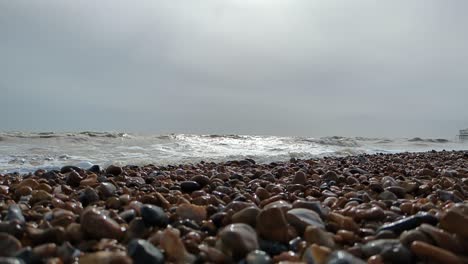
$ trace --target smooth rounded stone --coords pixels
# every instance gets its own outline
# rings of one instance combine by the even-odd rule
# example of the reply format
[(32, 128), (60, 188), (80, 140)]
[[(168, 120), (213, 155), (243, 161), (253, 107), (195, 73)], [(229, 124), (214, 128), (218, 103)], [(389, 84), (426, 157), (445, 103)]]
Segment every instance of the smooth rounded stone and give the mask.
[(156, 226), (161, 228), (165, 228), (168, 224), (169, 223), (169, 219), (163, 209), (157, 206), (148, 204), (145, 204), (141, 206), (140, 211), (141, 216), (146, 225), (151, 226)]
[(117, 176), (123, 173), (123, 169), (121, 167), (113, 165), (110, 165), (110, 166), (106, 168), (106, 173), (109, 174), (116, 176)]
[(413, 229), (424, 223), (426, 223), (432, 225), (436, 225), (439, 221), (436, 217), (428, 213), (420, 213), (415, 215), (408, 217), (402, 219), (391, 223), (386, 224), (380, 227), (377, 231), (377, 232), (385, 230), (389, 230), (393, 232), (398, 235), (407, 230)]
[(393, 232), (389, 230), (381, 230), (383, 231), (379, 231), (375, 236), (375, 239), (393, 239), (397, 238), (397, 235)]
[(458, 256), (451, 252), (435, 246), (429, 244), (421, 241), (414, 241), (411, 245), (411, 251), (421, 259), (425, 261), (429, 261), (439, 263), (447, 263), (460, 264), (464, 263)]
[(272, 260), (271, 259), (269, 255), (265, 252), (260, 250), (254, 250), (247, 254), (246, 258), (245, 259), (246, 264), (270, 264)]
[(76, 261), (81, 254), (80, 250), (79, 250), (71, 245), (69, 242), (66, 242), (57, 248), (57, 256), (65, 263), (72, 263)]
[(21, 238), (22, 237), (24, 232), (24, 227), (23, 229), (22, 224), (16, 221), (8, 221), (6, 222), (0, 222), (0, 233), (6, 233), (11, 235), (17, 238)]
[(77, 223), (71, 223), (66, 227), (65, 232), (66, 239), (72, 243), (75, 244), (82, 241), (84, 236), (82, 231), (81, 229), (81, 225)]
[(80, 219), (80, 224), (82, 232), (88, 237), (96, 239), (107, 238), (120, 240), (124, 236), (125, 229), (101, 211), (93, 207), (88, 207), (82, 212)]
[(307, 226), (315, 226), (320, 228), (324, 228), (325, 227), (323, 222), (319, 215), (314, 211), (308, 209), (300, 208), (290, 209), (286, 214), (286, 218), (291, 225), (293, 225), (300, 234), (303, 234)]
[(68, 175), (66, 179), (66, 183), (72, 187), (77, 187), (81, 184), (80, 183), (84, 178), (79, 173), (74, 170), (73, 170), (69, 172)]
[(278, 200), (267, 204), (262, 208), (266, 210), (267, 210), (271, 208), (279, 208), (283, 210), (283, 212), (285, 212), (292, 208), (292, 206), (289, 202), (282, 200)]
[(25, 263), (21, 260), (17, 258), (13, 257), (0, 257), (0, 264), (23, 264)]
[(14, 256), (17, 251), (21, 249), (22, 245), (20, 241), (14, 237), (8, 234), (4, 233), (0, 233), (0, 257), (10, 257)]
[(22, 180), (16, 187), (16, 189), (18, 189), (22, 187), (27, 186), (33, 189), (33, 190), (37, 188), (39, 185), (38, 181), (35, 181), (37, 180), (30, 178), (29, 178)]
[(255, 192), (255, 193), (259, 198), (262, 201), (268, 199), (271, 195), (266, 189), (262, 187), (258, 187)]
[(288, 247), (286, 244), (282, 243), (276, 241), (266, 240), (259, 238), (259, 244), (260, 250), (264, 251), (271, 256), (274, 256), (282, 253), (288, 251)]
[(195, 181), (196, 182), (202, 187), (203, 187), (209, 184), (210, 182), (210, 181), (209, 177), (208, 177), (204, 175), (198, 175), (193, 177), (192, 176), (191, 181)]
[(322, 228), (320, 227), (314, 226), (310, 225), (312, 226), (307, 226), (305, 231), (304, 233), (304, 237), (305, 241), (309, 244), (316, 244), (322, 246), (324, 246), (330, 248), (334, 248), (335, 246), (334, 237), (333, 239), (333, 234), (328, 232)]
[(59, 244), (63, 242), (65, 239), (65, 231), (63, 227), (52, 227), (43, 229), (28, 227), (27, 230), (28, 236), (30, 240), (32, 245), (38, 245), (50, 242), (51, 243), (55, 243)]
[(190, 193), (201, 189), (202, 187), (195, 181), (184, 181), (180, 183), (180, 187), (182, 192)]
[(266, 209), (261, 210), (257, 217), (257, 230), (260, 236), (268, 240), (276, 241), (286, 243), (290, 240), (296, 236), (295, 231), (288, 223), (282, 209), (277, 207)]
[(287, 252), (282, 252), (281, 254), (274, 256), (273, 257), (273, 262), (276, 263), (293, 262), (291, 263), (300, 262), (300, 258), (295, 252), (289, 251), (285, 251)]
[(384, 188), (380, 182), (371, 182), (368, 187), (371, 190), (377, 193), (380, 193), (384, 191)]
[(445, 202), (448, 201), (452, 201), (456, 203), (462, 203), (464, 200), (453, 192), (449, 191), (441, 190), (437, 190), (437, 192), (436, 193), (440, 200)]
[(119, 212), (119, 217), (120, 217), (128, 223), (136, 217), (136, 213), (134, 209), (129, 209), (124, 211), (120, 213)]
[(131, 240), (132, 239), (141, 238), (145, 238), (149, 236), (150, 229), (149, 229), (141, 218), (134, 218), (129, 224), (126, 234), (127, 239)]
[(94, 264), (98, 263), (103, 264), (131, 264), (133, 263), (131, 258), (127, 256), (124, 252), (106, 251), (98, 251), (100, 252), (88, 253), (81, 256), (80, 256), (79, 260), (79, 264)]
[(394, 201), (398, 199), (398, 198), (394, 193), (387, 190), (386, 190), (382, 192), (378, 195), (378, 198), (381, 200), (387, 200)]
[(367, 243), (361, 247), (362, 252), (366, 257), (370, 257), (374, 255), (381, 255), (384, 260), (391, 263), (395, 263), (395, 261), (399, 263), (413, 263), (413, 256), (411, 252), (406, 247), (402, 245), (398, 239), (377, 239), (379, 240), (374, 240)]
[(19, 205), (15, 204), (13, 204), (9, 206), (7, 211), (7, 215), (6, 215), (4, 220), (7, 221), (15, 221), (20, 224), (21, 224), (25, 223), (25, 219), (21, 209)]
[(31, 195), (31, 194), (33, 190), (31, 187), (27, 186), (23, 186), (21, 187), (16, 189), (15, 192), (16, 197), (19, 198), (23, 196), (26, 196)]
[(246, 224), (238, 223), (236, 224), (232, 224), (227, 226), (220, 231), (218, 235), (217, 247), (223, 252), (227, 255), (238, 261), (246, 256), (251, 251), (259, 249), (259, 245), (256, 233), (254, 229), (250, 226)]
[(51, 194), (43, 190), (33, 190), (30, 202), (30, 204), (34, 204), (38, 202), (46, 201), (50, 201), (53, 197)]
[(99, 191), (99, 196), (103, 199), (105, 199), (116, 194), (117, 189), (112, 183), (108, 182), (102, 182), (97, 188), (98, 193)]
[(364, 261), (343, 250), (338, 250), (340, 251), (335, 251), (331, 253), (326, 262), (326, 264), (367, 264)]
[(260, 212), (260, 209), (256, 207), (248, 207), (243, 209), (232, 215), (232, 222), (235, 223), (242, 223), (247, 224), (255, 228), (256, 226), (257, 217)]
[[(417, 229), (421, 231), (433, 240), (437, 246), (453, 252), (462, 254), (464, 251), (464, 249), (460, 242), (456, 237), (456, 236), (443, 230), (433, 226), (426, 224), (422, 224), (421, 226), (417, 228)], [(422, 240), (425, 242), (431, 243), (430, 242)]]
[(412, 229), (414, 230), (403, 231), (405, 232), (401, 233), (399, 240), (405, 246), (409, 248), (414, 241), (421, 241), (429, 243), (431, 243), (431, 238), (423, 232), (417, 229)]
[(196, 258), (195, 256), (187, 252), (183, 242), (180, 238), (180, 231), (174, 228), (168, 227), (162, 231), (159, 242), (160, 244), (160, 248), (164, 250), (167, 260), (177, 263), (191, 263), (195, 262)]
[(127, 248), (128, 254), (132, 259), (134, 264), (156, 263), (154, 264), (164, 263), (164, 256), (161, 251), (146, 240), (140, 239), (134, 239), (128, 244)]
[(87, 187), (85, 186), (95, 187), (97, 185), (98, 181), (98, 176), (95, 174), (90, 174), (86, 176), (86, 178), (81, 181), (80, 182), (80, 186)]
[(403, 198), (405, 196), (406, 192), (404, 188), (397, 186), (389, 186), (391, 187), (386, 187), (385, 190), (388, 191), (392, 192), (394, 194), (399, 198)]
[(356, 232), (359, 230), (359, 226), (353, 219), (353, 218), (336, 213), (330, 213), (328, 216), (328, 220), (335, 223), (342, 229), (348, 230), (351, 231)]
[(385, 218), (385, 213), (380, 207), (374, 206), (374, 207), (366, 209), (357, 209), (354, 217), (357, 219), (362, 220), (362, 219), (369, 220), (381, 220)]
[(82, 204), (84, 207), (96, 202), (100, 200), (99, 196), (95, 189), (91, 188), (92, 187), (87, 187), (81, 192), (79, 196), (79, 200)]
[(459, 204), (452, 207), (441, 217), (440, 222), (440, 227), (448, 232), (456, 234), (462, 236), (463, 238), (468, 239), (468, 205)]
[(101, 171), (101, 169), (99, 165), (93, 165), (88, 169), (87, 169), (89, 172), (98, 173), (102, 172)]
[(325, 181), (333, 181), (337, 182), (338, 180), (338, 174), (337, 176), (336, 172), (332, 171), (330, 171), (326, 172), (324, 175), (323, 174), (321, 178)]
[(27, 247), (25, 247), (19, 250), (15, 253), (14, 257), (19, 260), (23, 262), (20, 263), (42, 263), (41, 257), (34, 253), (31, 247), (29, 246)]
[(293, 178), (292, 183), (295, 184), (299, 184), (303, 185), (307, 183), (307, 178), (306, 174), (302, 171), (297, 171), (299, 172), (296, 172)]
[(64, 174), (74, 171), (81, 171), (81, 168), (77, 167), (78, 166), (66, 165), (68, 166), (64, 166), (60, 169), (60, 173), (63, 174)]
[(207, 218), (207, 213), (206, 208), (205, 206), (201, 206), (190, 204), (182, 204), (177, 207), (176, 212), (176, 213), (180, 218), (185, 219), (189, 219), (193, 220), (197, 222), (201, 222)]
[(302, 256), (302, 261), (308, 263), (319, 264), (325, 264), (332, 251), (331, 249), (326, 247), (317, 245), (318, 244), (314, 244), (305, 249)]
[(293, 208), (303, 208), (308, 209), (314, 211), (323, 219), (328, 215), (329, 211), (329, 209), (328, 208), (324, 208), (320, 202), (318, 201), (310, 201), (296, 200), (292, 205)]

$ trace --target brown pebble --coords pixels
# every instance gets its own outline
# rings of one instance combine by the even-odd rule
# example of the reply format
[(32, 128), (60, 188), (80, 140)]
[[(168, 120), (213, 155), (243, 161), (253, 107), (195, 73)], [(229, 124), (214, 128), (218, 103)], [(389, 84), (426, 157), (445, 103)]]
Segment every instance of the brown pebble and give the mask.
[(451, 252), (435, 246), (429, 244), (421, 241), (414, 241), (411, 245), (411, 250), (414, 254), (423, 259), (427, 261), (429, 260), (441, 263), (456, 264), (462, 264), (461, 259)]
[(22, 246), (20, 241), (14, 237), (8, 234), (4, 233), (0, 233), (0, 257), (9, 257), (14, 256), (15, 252), (19, 250)]

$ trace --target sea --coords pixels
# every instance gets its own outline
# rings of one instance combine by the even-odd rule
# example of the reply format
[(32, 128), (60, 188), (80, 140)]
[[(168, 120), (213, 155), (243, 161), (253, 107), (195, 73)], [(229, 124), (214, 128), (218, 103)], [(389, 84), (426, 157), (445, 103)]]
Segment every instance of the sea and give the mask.
[(377, 138), (332, 136), (328, 137), (290, 137), (239, 135), (210, 135), (176, 134), (157, 135), (114, 132), (101, 132), (83, 131), (85, 132), (67, 133), (41, 132), (40, 133), (6, 132), (0, 133), (0, 173), (16, 172), (21, 173), (32, 172), (40, 168), (49, 170), (56, 169), (66, 165), (72, 165), (86, 169), (94, 165), (99, 165), (104, 168), (112, 164), (117, 165), (143, 165), (150, 164), (159, 165), (194, 164), (202, 161), (209, 162), (219, 162), (249, 158), (259, 163), (286, 161), (293, 158), (300, 159), (310, 159), (331, 156), (341, 156), (382, 153), (421, 152), (435, 150), (468, 150), (468, 141), (461, 141), (454, 139), (402, 138)]

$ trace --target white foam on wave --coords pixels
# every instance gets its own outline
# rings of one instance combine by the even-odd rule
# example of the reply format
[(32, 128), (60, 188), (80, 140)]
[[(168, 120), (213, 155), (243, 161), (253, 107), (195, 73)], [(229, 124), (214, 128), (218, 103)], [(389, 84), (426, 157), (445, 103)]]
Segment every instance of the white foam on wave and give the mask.
[(438, 140), (410, 141), (406, 139), (330, 137), (316, 138), (235, 135), (199, 135), (181, 134), (159, 135), (136, 135), (132, 134), (99, 132), (43, 134), (37, 133), (18, 133), (8, 134), (0, 133), (3, 139), (0, 143), (0, 171), (32, 171), (38, 168), (55, 168), (67, 165), (84, 165), (97, 164), (105, 167), (111, 164), (127, 164), (140, 165), (152, 163), (158, 165), (185, 163), (195, 163), (203, 160), (219, 162), (229, 160), (251, 158), (259, 162), (285, 161), (294, 158), (304, 159), (327, 156), (356, 155), (366, 153), (393, 153), (406, 151), (455, 150), (468, 150), (468, 142), (444, 141)]

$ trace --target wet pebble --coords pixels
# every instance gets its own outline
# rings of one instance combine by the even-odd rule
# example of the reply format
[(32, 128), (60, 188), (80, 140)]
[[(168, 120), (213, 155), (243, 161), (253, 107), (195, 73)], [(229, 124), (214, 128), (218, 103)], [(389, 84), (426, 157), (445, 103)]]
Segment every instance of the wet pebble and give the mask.
[(162, 208), (159, 207), (154, 205), (144, 204), (146, 205), (141, 206), (140, 210), (141, 212), (141, 216), (146, 225), (150, 226), (154, 226), (163, 228), (167, 226), (169, 222), (169, 218), (168, 217)]
[(135, 264), (153, 263), (157, 264), (164, 263), (164, 256), (162, 252), (157, 248), (152, 245), (152, 244), (145, 240), (139, 239), (135, 239), (130, 242), (127, 247), (128, 254), (132, 259)]

